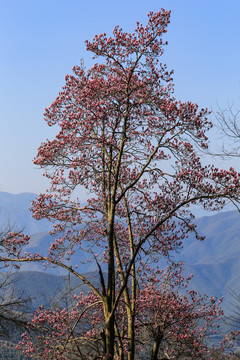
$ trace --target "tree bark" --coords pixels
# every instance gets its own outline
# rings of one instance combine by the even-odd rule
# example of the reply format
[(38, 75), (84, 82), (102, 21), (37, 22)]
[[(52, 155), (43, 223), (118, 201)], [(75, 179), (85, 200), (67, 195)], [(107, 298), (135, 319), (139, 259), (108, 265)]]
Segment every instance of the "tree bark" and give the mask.
[(161, 342), (163, 338), (163, 334), (162, 333), (158, 331), (158, 333), (156, 334), (154, 342), (151, 356), (151, 360), (158, 360), (158, 354)]

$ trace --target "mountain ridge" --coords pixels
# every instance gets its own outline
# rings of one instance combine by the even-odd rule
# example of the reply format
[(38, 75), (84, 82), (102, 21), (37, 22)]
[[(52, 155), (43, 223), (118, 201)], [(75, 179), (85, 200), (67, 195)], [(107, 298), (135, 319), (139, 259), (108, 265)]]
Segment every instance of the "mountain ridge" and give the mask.
[[(225, 302), (224, 307), (228, 307), (227, 303), (231, 301), (229, 289), (240, 294), (240, 232), (240, 215), (238, 211), (229, 211), (227, 212), (221, 212), (208, 216), (199, 217), (193, 221), (196, 223), (199, 234), (207, 236), (204, 241), (199, 241), (192, 235), (183, 240), (183, 248), (176, 257), (177, 260), (182, 260), (185, 262), (184, 271), (186, 275), (193, 273), (194, 277), (191, 283), (192, 289), (206, 292), (210, 295), (225, 296)], [(0, 192), (0, 228), (7, 222), (7, 213), (11, 218), (18, 220), (18, 226), (25, 227), (25, 232), (30, 231), (31, 239), (26, 251), (37, 252), (47, 254), (47, 250), (53, 238), (47, 233), (51, 226), (50, 222), (33, 220), (31, 213), (28, 209), (32, 200), (38, 196), (32, 193), (13, 194)], [(90, 272), (96, 270), (96, 264), (85, 264), (78, 267), (81, 272)], [(21, 268), (26, 271), (34, 270), (40, 271), (44, 268), (36, 263), (31, 263)], [(84, 262), (86, 254), (83, 252), (81, 256)], [(61, 275), (64, 273), (59, 270), (57, 274)], [(74, 256), (73, 261), (77, 260), (77, 255)], [(55, 270), (49, 270), (53, 273), (57, 271)]]

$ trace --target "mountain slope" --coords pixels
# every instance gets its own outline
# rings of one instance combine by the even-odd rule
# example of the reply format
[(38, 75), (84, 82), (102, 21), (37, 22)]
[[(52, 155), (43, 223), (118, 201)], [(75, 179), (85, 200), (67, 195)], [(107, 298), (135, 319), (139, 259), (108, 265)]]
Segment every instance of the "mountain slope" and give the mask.
[(238, 211), (230, 211), (228, 212), (219, 213), (215, 215), (202, 217), (195, 220), (198, 232), (206, 237), (204, 241), (197, 241), (191, 236), (183, 241), (184, 248), (181, 252), (181, 258), (188, 263), (214, 263), (225, 260), (228, 258), (234, 257), (238, 255), (240, 256), (240, 215)]
[[(211, 216), (206, 216), (196, 219), (197, 228), (199, 233), (206, 236), (205, 240), (201, 242), (196, 240), (192, 235), (183, 241), (183, 249), (176, 258), (185, 262), (185, 274), (193, 273), (194, 277), (191, 283), (193, 288), (202, 292), (207, 292), (208, 294), (220, 296), (225, 295), (225, 300), (224, 307), (228, 307), (231, 300), (229, 293), (229, 288), (240, 294), (240, 292), (240, 218), (240, 214), (236, 211), (230, 211), (228, 212), (221, 212)], [(0, 228), (9, 221), (20, 228), (24, 227), (26, 233), (32, 234), (30, 243), (28, 247), (27, 251), (36, 252), (46, 255), (50, 244), (53, 239), (48, 233), (51, 224), (46, 221), (37, 221), (33, 219), (31, 213), (28, 209), (31, 205), (31, 201), (38, 196), (36, 194), (26, 193), (16, 195), (0, 192)], [(80, 272), (90, 272), (96, 270), (96, 263), (87, 263), (83, 264), (79, 263), (79, 259), (84, 262), (89, 255), (83, 252), (73, 255), (72, 263), (78, 263)], [(43, 270), (42, 265), (30, 263), (23, 266), (21, 270), (34, 270), (38, 271)], [(51, 282), (44, 272), (43, 281), (46, 285), (42, 284), (43, 289), (51, 288)], [(58, 271), (49, 269), (52, 274), (58, 274), (63, 275), (62, 271)], [(54, 280), (54, 284), (58, 285), (58, 280)], [(27, 285), (31, 284), (31, 279), (28, 280)]]

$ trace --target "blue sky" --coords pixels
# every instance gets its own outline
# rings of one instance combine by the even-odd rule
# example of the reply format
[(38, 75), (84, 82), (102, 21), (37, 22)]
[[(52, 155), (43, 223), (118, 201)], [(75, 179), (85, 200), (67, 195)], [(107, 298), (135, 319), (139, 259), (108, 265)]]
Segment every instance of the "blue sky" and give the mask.
[(41, 142), (54, 136), (56, 130), (47, 126), (43, 120), (44, 108), (50, 105), (64, 84), (64, 77), (83, 57), (86, 66), (92, 66), (91, 56), (85, 49), (85, 39), (91, 40), (95, 34), (104, 32), (111, 34), (113, 27), (118, 24), (126, 31), (133, 31), (136, 21), (146, 22), (146, 15), (150, 10), (157, 11), (161, 8), (172, 9), (171, 21), (165, 39), (169, 42), (162, 60), (167, 64), (169, 69), (174, 69), (175, 97), (181, 100), (189, 100), (197, 103), (201, 106), (216, 110), (218, 104), (224, 108), (228, 101), (239, 105), (240, 77), (240, 0), (223, 1), (219, 0), (127, 0), (116, 1), (110, 0), (91, 0), (87, 1), (77, 0), (0, 0), (0, 130), (0, 190), (14, 193), (27, 192), (39, 193), (47, 188), (47, 182), (41, 175), (41, 171), (35, 168), (32, 161)]

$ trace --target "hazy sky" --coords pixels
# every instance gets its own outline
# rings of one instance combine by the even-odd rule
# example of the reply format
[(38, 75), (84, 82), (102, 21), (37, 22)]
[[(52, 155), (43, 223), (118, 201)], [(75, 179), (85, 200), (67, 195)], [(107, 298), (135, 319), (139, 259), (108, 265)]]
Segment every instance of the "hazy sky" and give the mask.
[(91, 65), (90, 54), (85, 49), (85, 39), (91, 40), (95, 34), (105, 32), (110, 35), (115, 25), (119, 24), (124, 30), (133, 31), (137, 19), (145, 24), (149, 10), (158, 11), (161, 7), (172, 11), (171, 21), (165, 39), (169, 42), (162, 61), (167, 64), (169, 69), (174, 69), (175, 97), (181, 100), (189, 100), (214, 110), (217, 104), (225, 108), (228, 101), (240, 105), (239, 97), (240, 83), (240, 0), (234, 0), (120, 0), (13, 0), (0, 0), (0, 181), (0, 190), (14, 193), (27, 192), (38, 193), (46, 189), (47, 183), (41, 175), (41, 171), (35, 169), (32, 161), (41, 142), (48, 138), (52, 138), (55, 132), (55, 128), (49, 128), (43, 121), (44, 108), (49, 106), (63, 86), (65, 76), (83, 57), (86, 66)]

